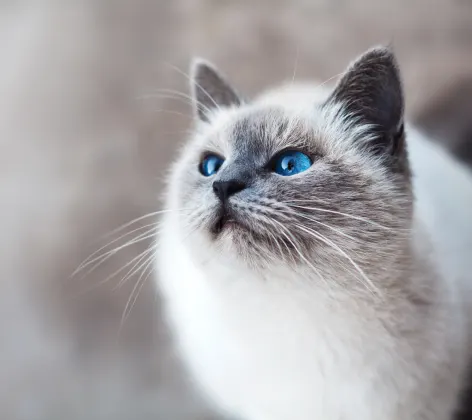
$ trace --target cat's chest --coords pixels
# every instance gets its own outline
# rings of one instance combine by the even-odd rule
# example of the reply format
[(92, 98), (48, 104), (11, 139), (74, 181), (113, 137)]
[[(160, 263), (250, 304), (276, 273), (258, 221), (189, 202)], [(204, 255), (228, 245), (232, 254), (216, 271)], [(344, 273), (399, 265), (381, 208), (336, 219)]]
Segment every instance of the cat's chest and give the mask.
[[(209, 272), (195, 267), (190, 260), (185, 261), (185, 253), (179, 253), (179, 265), (172, 265), (170, 257), (166, 260), (164, 271), (163, 288), (167, 295), (171, 319), (182, 351), (192, 370), (210, 394), (219, 397), (228, 408), (239, 411), (238, 401), (247, 408), (254, 395), (258, 396), (258, 408), (267, 404), (263, 411), (282, 410), (295, 405), (303, 412), (326, 414), (340, 405), (337, 397), (345, 392), (344, 403), (353, 408), (376, 382), (361, 380), (369, 375), (369, 369), (382, 364), (375, 330), (370, 330), (354, 313), (347, 317), (344, 312), (329, 304), (325, 296), (318, 296), (308, 289), (290, 287), (280, 283), (280, 279), (272, 279), (274, 284), (268, 284), (271, 279), (232, 276), (215, 280)], [(248, 377), (257, 378), (256, 382), (248, 383)], [(357, 383), (353, 394), (353, 382)]]

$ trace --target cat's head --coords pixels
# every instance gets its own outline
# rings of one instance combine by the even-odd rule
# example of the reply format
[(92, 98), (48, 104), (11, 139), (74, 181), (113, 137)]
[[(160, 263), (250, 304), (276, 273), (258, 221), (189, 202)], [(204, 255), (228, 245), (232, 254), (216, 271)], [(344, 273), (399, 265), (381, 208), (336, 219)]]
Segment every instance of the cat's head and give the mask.
[(178, 216), (183, 236), (191, 243), (195, 238), (204, 250), (254, 266), (268, 266), (282, 261), (286, 264), (313, 265), (320, 270), (337, 265), (353, 272), (371, 262), (368, 258), (387, 258), (395, 254), (411, 222), (412, 204), (409, 169), (404, 136), (402, 89), (397, 65), (392, 52), (384, 48), (376, 48), (367, 52), (350, 66), (332, 91), (321, 101), (315, 87), (287, 87), (251, 101), (242, 98), (214, 67), (203, 61), (197, 61), (192, 68), (192, 89), (197, 123), (194, 135), (175, 166), (170, 193), (179, 212)]

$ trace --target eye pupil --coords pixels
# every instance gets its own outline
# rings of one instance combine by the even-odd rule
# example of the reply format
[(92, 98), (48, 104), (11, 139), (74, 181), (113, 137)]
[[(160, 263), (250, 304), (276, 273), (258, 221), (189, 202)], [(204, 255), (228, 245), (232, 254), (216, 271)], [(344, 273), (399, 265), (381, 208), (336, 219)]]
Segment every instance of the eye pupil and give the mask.
[(285, 176), (289, 176), (294, 175), (307, 170), (312, 164), (310, 157), (303, 153), (298, 151), (286, 151), (279, 155), (276, 159), (274, 163), (274, 172), (280, 175)]
[(199, 166), (199, 169), (202, 174), (203, 175), (207, 177), (211, 176), (217, 173), (224, 161), (224, 159), (216, 155), (208, 155), (204, 157)]

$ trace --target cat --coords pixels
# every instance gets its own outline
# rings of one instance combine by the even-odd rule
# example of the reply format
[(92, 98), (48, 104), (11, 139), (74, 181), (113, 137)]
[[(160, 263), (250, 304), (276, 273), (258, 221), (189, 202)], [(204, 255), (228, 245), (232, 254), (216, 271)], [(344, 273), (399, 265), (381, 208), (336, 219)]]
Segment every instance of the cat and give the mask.
[(198, 387), (221, 413), (246, 420), (449, 420), (457, 410), (469, 357), (470, 303), (472, 276), (472, 175), (437, 145), (404, 122), (404, 100), (400, 73), (393, 50), (377, 46), (354, 60), (332, 90), (320, 85), (292, 83), (269, 91), (250, 101), (240, 95), (214, 66), (200, 59), (192, 65), (192, 89), (196, 119), (194, 132), (171, 169), (165, 198), (167, 209), (159, 223), (156, 282), (164, 300), (168, 323), (175, 335), (177, 347)]

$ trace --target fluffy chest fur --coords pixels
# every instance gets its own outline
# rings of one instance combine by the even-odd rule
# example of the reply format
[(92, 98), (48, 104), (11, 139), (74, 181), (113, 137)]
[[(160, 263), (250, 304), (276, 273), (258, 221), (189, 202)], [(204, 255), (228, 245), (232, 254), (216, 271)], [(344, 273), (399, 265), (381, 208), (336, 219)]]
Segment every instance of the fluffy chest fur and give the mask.
[[(197, 262), (171, 229), (165, 229), (161, 240), (167, 245), (161, 252), (159, 262), (162, 290), (167, 301), (170, 325), (177, 334), (178, 347), (188, 362), (194, 378), (213, 402), (228, 413), (250, 419), (377, 419), (381, 416), (391, 419), (402, 419), (413, 411), (435, 412), (435, 418), (443, 418), (456, 400), (451, 396), (458, 391), (460, 371), (463, 367), (461, 316), (450, 303), (450, 290), (443, 290), (442, 303), (424, 313), (416, 312), (409, 306), (405, 308), (409, 313), (374, 311), (343, 294), (329, 294), (282, 270), (271, 277), (258, 276), (215, 261)], [(426, 402), (435, 386), (439, 390), (433, 392), (440, 401)]]

